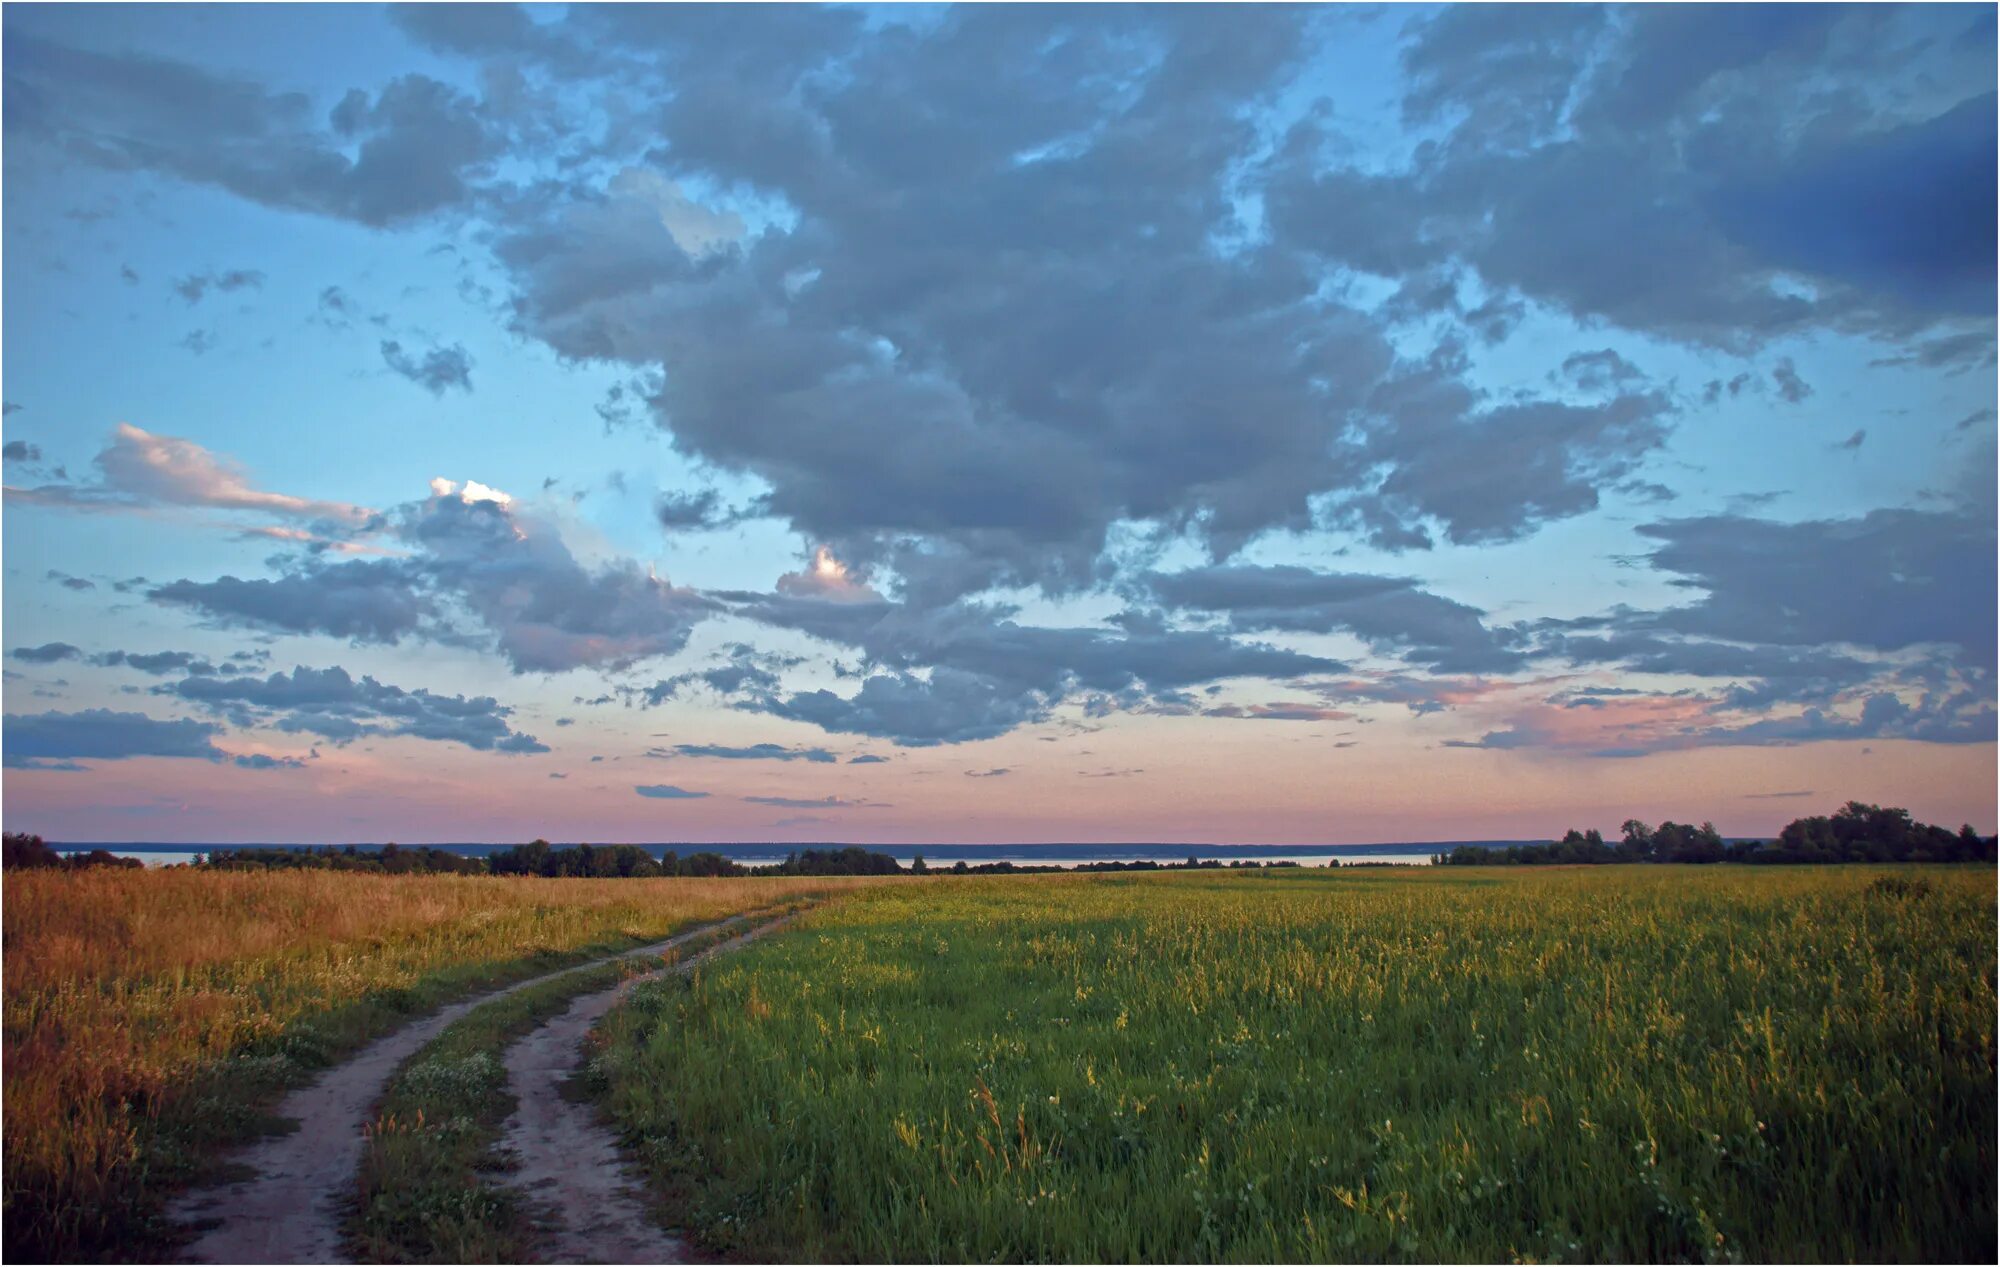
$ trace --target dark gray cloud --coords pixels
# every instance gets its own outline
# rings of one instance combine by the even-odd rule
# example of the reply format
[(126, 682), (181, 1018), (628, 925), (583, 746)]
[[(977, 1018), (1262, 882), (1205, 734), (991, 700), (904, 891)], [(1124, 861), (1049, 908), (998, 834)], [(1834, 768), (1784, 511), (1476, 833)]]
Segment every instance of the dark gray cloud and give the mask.
[(846, 698), (823, 689), (798, 693), (766, 703), (763, 710), (787, 719), (806, 722), (832, 732), (886, 737), (908, 747), (922, 747), (992, 738), (1048, 717), (1053, 706), (1037, 693), (1016, 691), (980, 675), (939, 667), (925, 677), (900, 672), (869, 676), (855, 695)]
[[(1713, 345), (1746, 347), (1781, 334), (1830, 325), (1901, 339), (1961, 315), (1990, 318), (1994, 302), (1994, 116), (1991, 69), (1938, 35), (1952, 17), (1853, 6), (1673, 6), (1540, 12), (1481, 6), (1447, 9), (1418, 24), (1405, 53), (1407, 115), (1444, 133), (1403, 170), (1363, 171), (1338, 160), (1338, 115), (1315, 117), (1287, 139), (1275, 164), (1269, 202), (1275, 233), (1355, 268), (1394, 277), (1419, 269), (1466, 270), (1491, 291), (1518, 293), (1584, 318)], [(1871, 109), (1854, 84), (1904, 93), (1900, 107)], [(1942, 82), (1972, 86), (1940, 101)], [(1828, 66), (1841, 66), (1847, 87), (1829, 83)]]
[[(1120, 520), (1193, 536), (1224, 557), (1264, 531), (1310, 528), (1323, 513), (1399, 548), (1427, 544), (1433, 523), (1452, 541), (1504, 540), (1596, 506), (1596, 485), (1622, 477), (1663, 439), (1671, 410), (1658, 393), (1636, 390), (1602, 401), (1490, 398), (1468, 386), (1458, 357), (1405, 365), (1372, 317), (1329, 296), (1323, 267), (1282, 241), (1218, 250), (1217, 237), (1242, 237), (1228, 188), (1259, 143), (1251, 115), (1287, 86), (1310, 46), (1300, 9), (1233, 9), (1227, 23), (1181, 9), (965, 10), (860, 38), (854, 21), (700, 14), (591, 15), (570, 26), (580, 39), (612, 27), (672, 74), (675, 95), (657, 111), (672, 146), (659, 167), (633, 166), (593, 197), (522, 205), (495, 250), (514, 281), (517, 325), (564, 356), (667, 371), (648, 402), (682, 451), (771, 486), (761, 506), (925, 606), (1005, 583), (1071, 592), (1104, 579), (1108, 533)], [(675, 226), (677, 181), (692, 177), (769, 192), (797, 214), (795, 227), (699, 244)], [(998, 85), (1010, 109), (990, 109)]]
[(139, 757), (169, 757), (221, 761), (225, 755), (211, 742), (221, 730), (220, 725), (183, 719), (164, 721), (139, 713), (116, 712), (99, 708), (70, 713), (7, 714), (4, 721), (6, 767), (18, 769), (79, 769), (75, 760), (118, 760)]
[(358, 642), (394, 643), (417, 630), (434, 605), (429, 596), (413, 589), (405, 567), (400, 562), (371, 560), (328, 566), (307, 566), (290, 574), (270, 579), (242, 579), (228, 574), (212, 581), (177, 580), (152, 588), (147, 595), (154, 602), (190, 608), (220, 623), (297, 634), (321, 634)]
[(691, 791), (670, 785), (638, 785), (633, 788), (638, 796), (654, 799), (699, 799), (708, 797), (710, 793), (698, 791)]
[(1158, 618), (1132, 617), (1121, 630), (1027, 626), (1014, 622), (1011, 608), (967, 602), (932, 609), (882, 601), (841, 602), (776, 595), (723, 594), (735, 614), (861, 650), (868, 670), (859, 691), (848, 698), (823, 689), (784, 696), (767, 692), (742, 701), (741, 707), (818, 725), (829, 731), (881, 736), (912, 747), (989, 738), (1047, 718), (1069, 699), (1099, 699), (1119, 709), (1142, 708), (1161, 692), (1234, 677), (1288, 678), (1342, 670), (1337, 661), (1202, 631), (1169, 630)]
[(42, 455), (38, 446), (19, 440), (5, 442), (4, 447), (0, 447), (0, 459), (11, 462), (40, 462)]
[(1166, 606), (1225, 614), (1232, 628), (1241, 632), (1279, 631), (1354, 634), (1378, 650), (1442, 672), (1502, 671), (1519, 667), (1524, 661), (1513, 632), (1488, 628), (1480, 610), (1428, 592), (1414, 578), (1314, 571), (1301, 566), (1235, 566), (1198, 567), (1175, 573), (1149, 573), (1141, 581)]
[(716, 490), (705, 489), (696, 493), (686, 494), (661, 494), (655, 502), (655, 515), (661, 526), (671, 531), (700, 529), (721, 526), (730, 520)]
[(398, 736), (463, 744), (478, 750), (511, 753), (538, 753), (550, 750), (532, 736), (513, 730), (508, 721), (513, 710), (486, 696), (444, 695), (383, 684), (370, 676), (355, 678), (338, 665), (320, 671), (301, 666), (260, 679), (253, 676), (191, 677), (158, 690), (223, 715), (238, 726), (271, 726), (287, 732), (315, 734), (339, 744), (368, 736)]
[(199, 303), (211, 289), (219, 293), (229, 293), (241, 290), (261, 288), (266, 277), (260, 270), (237, 269), (232, 270), (194, 274), (181, 278), (173, 284), (174, 291), (191, 306)]
[(682, 744), (674, 745), (674, 752), (681, 756), (741, 760), (805, 761), (811, 763), (834, 763), (837, 759), (834, 754), (823, 748), (809, 747), (788, 747), (772, 743), (761, 743), (738, 747), (720, 745)]
[[(129, 667), (151, 675), (162, 676), (174, 673), (185, 673), (191, 676), (210, 676), (218, 673), (217, 667), (203, 657), (192, 652), (168, 651), (153, 653), (134, 653), (123, 651), (112, 651), (90, 656), (90, 663), (102, 667)], [(226, 666), (229, 672), (237, 671), (234, 665)]]
[(1995, 534), (1991, 514), (1885, 509), (1854, 519), (1786, 523), (1732, 516), (1671, 520), (1643, 525), (1637, 531), (1658, 543), (1649, 558), (1653, 567), (1679, 576), (1676, 584), (1703, 592), (1695, 603), (1658, 614), (1660, 627), (1685, 635), (1788, 647), (1842, 644), (1884, 652), (1930, 644), (1946, 644), (1968, 664), (1993, 668), (1996, 642)]
[(692, 670), (658, 681), (652, 686), (632, 693), (627, 700), (656, 706), (678, 696), (695, 685), (703, 685), (723, 697), (766, 698), (779, 688), (781, 671), (803, 662), (798, 658), (762, 652), (745, 643), (731, 643), (724, 649), (726, 662), (704, 670)]
[(31, 647), (16, 647), (7, 653), (10, 657), (23, 662), (45, 664), (79, 658), (83, 655), (79, 647), (64, 642), (53, 642)]
[(254, 82), (218, 75), (184, 63), (141, 54), (109, 54), (87, 51), (16, 31), (8, 35), (4, 80), (6, 133), (9, 145), (41, 148), (64, 159), (114, 170), (150, 171), (225, 190), (266, 206), (317, 213), (379, 227), (464, 203), (499, 147), (501, 138), (468, 97), (421, 74), (403, 76), (372, 96), (353, 90), (322, 123), (305, 94), (271, 91)]
[(305, 768), (307, 762), (299, 757), (287, 756), (274, 757), (266, 754), (244, 754), (231, 757), (232, 763), (238, 767), (256, 770), (295, 769)]
[(379, 345), (382, 358), (389, 369), (440, 397), (451, 387), (470, 392), (472, 388), (470, 376), (472, 361), (462, 346), (455, 345), (434, 347), (418, 355), (407, 352), (398, 341), (386, 340)]

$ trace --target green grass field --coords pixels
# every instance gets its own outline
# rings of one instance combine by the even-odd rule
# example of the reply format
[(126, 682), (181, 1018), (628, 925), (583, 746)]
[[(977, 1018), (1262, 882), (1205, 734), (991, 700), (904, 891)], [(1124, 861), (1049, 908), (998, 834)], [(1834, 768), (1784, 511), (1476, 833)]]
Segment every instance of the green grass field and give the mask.
[(646, 986), (614, 1017), (592, 1077), (680, 1217), (710, 1249), (781, 1260), (1992, 1260), (1995, 1246), (1995, 878), (1991, 869), (1605, 867), (1577, 870), (1301, 873), (933, 880), (883, 888), (803, 919), (798, 931), (719, 962), (691, 982)]

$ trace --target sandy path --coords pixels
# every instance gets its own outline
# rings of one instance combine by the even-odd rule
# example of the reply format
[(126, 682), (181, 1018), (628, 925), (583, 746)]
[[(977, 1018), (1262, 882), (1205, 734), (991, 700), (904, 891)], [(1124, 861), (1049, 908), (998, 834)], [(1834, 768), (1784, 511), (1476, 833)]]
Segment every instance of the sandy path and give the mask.
[[(456, 1002), (375, 1042), (285, 1098), (276, 1112), (299, 1123), (297, 1132), (259, 1141), (232, 1153), (228, 1159), (254, 1169), (254, 1178), (186, 1193), (169, 1206), (169, 1216), (180, 1222), (221, 1221), (198, 1235), (183, 1251), (189, 1261), (215, 1263), (330, 1263), (342, 1260), (342, 1205), (350, 1198), (364, 1150), (364, 1130), (397, 1067), (451, 1024), (480, 1005), (587, 965), (577, 965)], [(736, 916), (596, 962), (652, 956), (745, 918)]]
[(662, 1229), (651, 1212), (638, 1175), (627, 1168), (614, 1133), (600, 1122), (596, 1105), (565, 1099), (559, 1085), (579, 1069), (583, 1039), (635, 984), (673, 972), (685, 972), (708, 957), (733, 950), (781, 927), (789, 918), (781, 918), (759, 926), (672, 967), (665, 967), (598, 993), (577, 998), (568, 1011), (518, 1041), (504, 1056), (511, 1091), (517, 1100), (517, 1109), (504, 1125), (502, 1145), (520, 1161), (508, 1181), (526, 1193), (541, 1215), (546, 1235), (541, 1247), (544, 1262), (603, 1264), (679, 1263), (687, 1260), (687, 1243)]

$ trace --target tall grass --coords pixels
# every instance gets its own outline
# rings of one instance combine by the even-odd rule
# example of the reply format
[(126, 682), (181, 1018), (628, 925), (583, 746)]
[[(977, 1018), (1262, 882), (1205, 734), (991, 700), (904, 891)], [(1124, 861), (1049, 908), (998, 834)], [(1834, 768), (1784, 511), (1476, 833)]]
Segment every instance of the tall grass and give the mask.
[(170, 1234), (158, 1213), (163, 1195), (211, 1167), (214, 1147), (262, 1129), (275, 1094), (403, 1018), (458, 994), (663, 937), (676, 929), (805, 893), (831, 891), (842, 882), (765, 879), (560, 880), (475, 877), (405, 877), (313, 872), (229, 873), (177, 869), (162, 871), (11, 872), (4, 881), (4, 1222), (10, 1255), (47, 1261), (155, 1254)]
[(1992, 870), (1843, 868), (1773, 872), (1613, 867), (1569, 871), (945, 879), (884, 889), (802, 919), (797, 931), (719, 963), (697, 981), (643, 987), (609, 1023), (601, 1094), (688, 1223), (711, 1248), (772, 1260), (1133, 1261), (1992, 1260), (1995, 1247), (1995, 902)]

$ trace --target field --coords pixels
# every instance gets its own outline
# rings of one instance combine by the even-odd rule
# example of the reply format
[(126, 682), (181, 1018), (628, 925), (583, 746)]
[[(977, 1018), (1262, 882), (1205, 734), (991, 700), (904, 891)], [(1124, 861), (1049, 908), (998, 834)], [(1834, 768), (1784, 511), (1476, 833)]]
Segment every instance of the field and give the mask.
[(693, 982), (643, 987), (609, 1023), (590, 1079), (683, 1222), (713, 1251), (776, 1260), (1150, 1261), (1155, 1260), (1992, 1260), (1995, 1247), (1995, 888), (1990, 868), (1786, 868), (1657, 867), (929, 880), (886, 887), (806, 917), (798, 931), (720, 962)]
[(256, 1133), (274, 1096), (371, 1036), (454, 996), (653, 940), (686, 925), (843, 885), (839, 880), (572, 880), (389, 876), (311, 872), (93, 871), (71, 873), (12, 871), (5, 878), (4, 1142), (6, 1238), (9, 1254), (24, 1261), (157, 1254), (168, 1232), (158, 1221), (161, 1194), (204, 1172), (214, 1146)]

